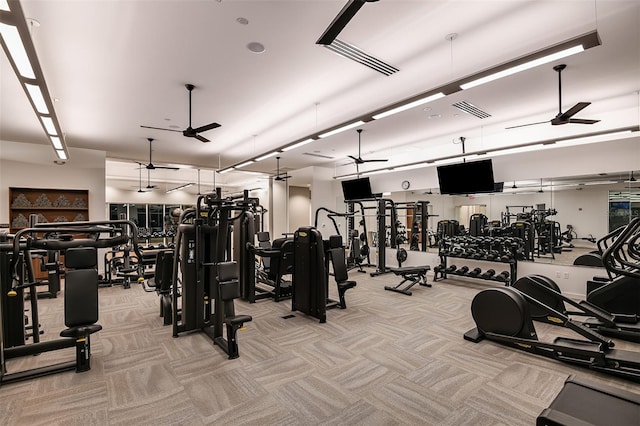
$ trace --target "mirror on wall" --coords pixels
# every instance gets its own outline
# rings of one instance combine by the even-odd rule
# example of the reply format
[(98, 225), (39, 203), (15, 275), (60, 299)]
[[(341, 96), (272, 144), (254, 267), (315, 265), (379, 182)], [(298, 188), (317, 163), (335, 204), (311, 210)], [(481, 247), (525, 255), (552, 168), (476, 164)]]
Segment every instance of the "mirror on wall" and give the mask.
[[(462, 196), (440, 195), (430, 190), (393, 192), (390, 197), (395, 201), (402, 202), (424, 200), (429, 201), (430, 211), (434, 216), (429, 219), (428, 228), (431, 233), (436, 232), (438, 220), (456, 220), (468, 230), (470, 216), (478, 212), (486, 215), (489, 222), (513, 223), (521, 215), (527, 215), (534, 211), (544, 212), (541, 223), (550, 222), (547, 227), (560, 236), (557, 246), (557, 251), (549, 252), (535, 251), (533, 262), (573, 265), (574, 260), (582, 254), (597, 249), (596, 241), (617, 227), (627, 224), (631, 219), (640, 215), (640, 185), (636, 188), (631, 187), (632, 184), (619, 178), (617, 182), (608, 181), (601, 184), (583, 181), (538, 184), (529, 188), (517, 188), (515, 182), (505, 186), (504, 192), (499, 193)], [(399, 212), (399, 220), (404, 221), (403, 215)], [(437, 251), (437, 247), (432, 247), (429, 251)]]
[(618, 190), (609, 190), (609, 206), (608, 213), (609, 230), (610, 232), (620, 227), (628, 224), (631, 220), (640, 216), (640, 186), (636, 188), (630, 188)]

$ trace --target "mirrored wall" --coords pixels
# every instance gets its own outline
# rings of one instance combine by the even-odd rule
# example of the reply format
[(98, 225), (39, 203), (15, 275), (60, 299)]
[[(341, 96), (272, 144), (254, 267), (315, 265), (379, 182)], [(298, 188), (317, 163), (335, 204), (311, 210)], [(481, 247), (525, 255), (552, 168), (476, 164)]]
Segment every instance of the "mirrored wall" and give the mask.
[(132, 220), (138, 227), (140, 237), (148, 243), (166, 243), (167, 239), (171, 240), (175, 234), (181, 211), (193, 206), (188, 205), (166, 204), (111, 203), (108, 205), (109, 215), (109, 220)]

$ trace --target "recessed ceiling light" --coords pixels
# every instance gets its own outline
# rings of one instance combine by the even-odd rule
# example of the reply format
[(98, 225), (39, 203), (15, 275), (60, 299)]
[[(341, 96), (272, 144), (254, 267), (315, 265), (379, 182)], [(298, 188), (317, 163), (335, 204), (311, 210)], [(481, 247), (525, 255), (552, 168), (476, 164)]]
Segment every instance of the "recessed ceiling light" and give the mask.
[(437, 119), (442, 117), (441, 114), (433, 114), (428, 116), (428, 119)]
[(236, 20), (236, 22), (242, 25), (248, 25), (249, 22), (248, 19), (247, 19), (243, 17), (238, 17)]
[(247, 44), (247, 48), (252, 52), (258, 54), (263, 53), (265, 50), (265, 46), (262, 44), (258, 42), (249, 42), (251, 43)]
[(422, 110), (426, 112), (432, 111), (431, 110), (432, 108), (430, 107), (426, 107)]

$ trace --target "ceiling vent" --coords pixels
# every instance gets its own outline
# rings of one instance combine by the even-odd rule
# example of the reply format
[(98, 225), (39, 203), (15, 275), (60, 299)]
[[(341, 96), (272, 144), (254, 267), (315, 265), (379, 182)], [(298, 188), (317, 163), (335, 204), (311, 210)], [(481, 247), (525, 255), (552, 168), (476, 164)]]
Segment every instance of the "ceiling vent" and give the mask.
[(466, 101), (462, 101), (453, 104), (453, 106), (468, 114), (469, 114), (481, 119), (491, 117), (491, 114), (487, 113), (476, 106)]
[(399, 69), (385, 62), (366, 53), (355, 46), (337, 39), (336, 39), (329, 45), (325, 45), (326, 48), (344, 57), (352, 60), (368, 67), (387, 76), (389, 76), (399, 71)]
[(311, 156), (326, 159), (334, 159), (334, 157), (324, 155), (315, 153), (312, 153), (306, 152), (302, 154), (304, 155)]

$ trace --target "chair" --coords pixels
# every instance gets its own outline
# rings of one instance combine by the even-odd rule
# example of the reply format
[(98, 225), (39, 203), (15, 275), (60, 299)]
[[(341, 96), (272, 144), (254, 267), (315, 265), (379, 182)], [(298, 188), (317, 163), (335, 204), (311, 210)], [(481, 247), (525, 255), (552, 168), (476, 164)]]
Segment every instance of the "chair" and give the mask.
[(348, 280), (348, 273), (345, 258), (345, 249), (341, 247), (329, 249), (333, 269), (334, 277), (338, 287), (339, 305), (341, 309), (346, 309), (345, 294), (347, 290), (356, 286), (356, 281)]

